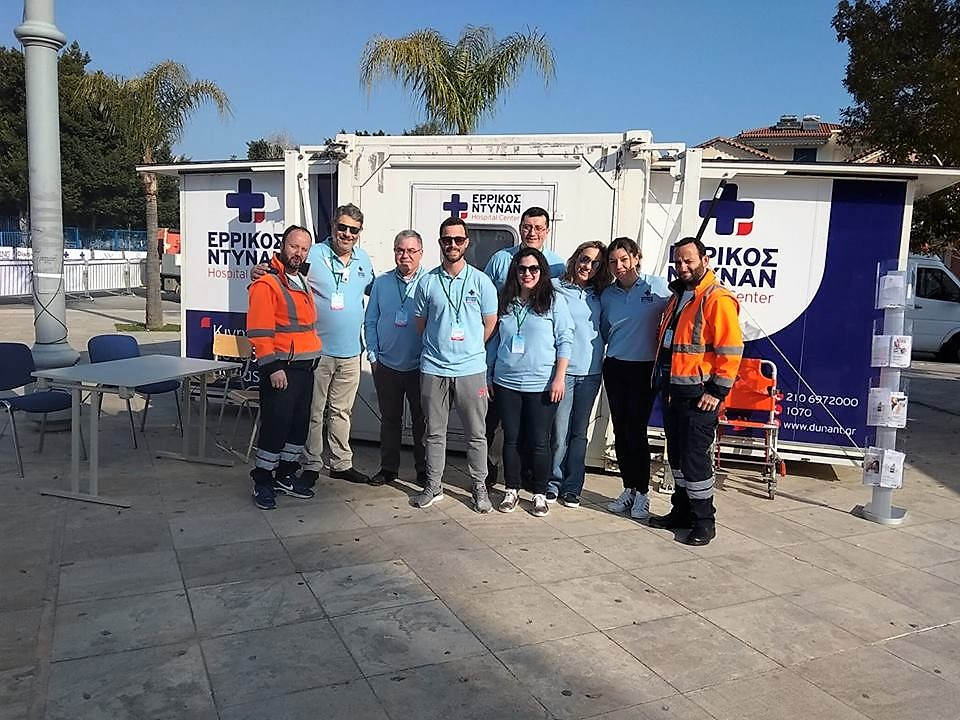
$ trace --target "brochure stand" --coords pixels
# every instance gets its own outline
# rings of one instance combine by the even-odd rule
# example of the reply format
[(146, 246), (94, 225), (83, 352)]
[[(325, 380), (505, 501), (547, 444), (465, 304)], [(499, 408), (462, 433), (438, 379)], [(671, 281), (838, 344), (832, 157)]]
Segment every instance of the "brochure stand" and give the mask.
[(906, 272), (896, 269), (896, 262), (889, 262), (889, 270), (879, 266), (875, 308), (884, 310), (884, 318), (876, 323), (871, 355), (871, 365), (880, 368), (880, 377), (869, 390), (867, 424), (876, 427), (874, 446), (866, 448), (864, 462), (864, 484), (873, 486), (871, 501), (861, 509), (863, 518), (885, 525), (899, 525), (906, 519), (907, 509), (893, 506), (893, 490), (902, 486), (904, 454), (896, 450), (897, 429), (906, 426), (908, 396), (901, 389), (901, 369), (909, 367), (912, 343), (911, 328), (905, 323), (905, 308), (908, 301), (912, 302), (912, 292)]

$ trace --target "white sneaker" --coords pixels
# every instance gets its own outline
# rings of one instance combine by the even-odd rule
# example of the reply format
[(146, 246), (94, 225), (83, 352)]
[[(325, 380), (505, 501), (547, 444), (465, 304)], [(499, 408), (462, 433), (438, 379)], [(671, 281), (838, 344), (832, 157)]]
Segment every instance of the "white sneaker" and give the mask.
[(546, 516), (549, 512), (549, 507), (546, 496), (543, 494), (534, 494), (533, 499), (533, 508), (532, 513), (534, 516), (541, 517)]
[(516, 508), (518, 501), (518, 491), (514, 489), (507, 489), (504, 494), (503, 498), (498, 507), (498, 511), (506, 513), (513, 512)]
[(634, 498), (630, 513), (631, 518), (637, 520), (645, 520), (649, 518), (649, 499), (647, 494), (637, 493)]
[(623, 490), (623, 491), (617, 499), (607, 505), (609, 511), (615, 513), (623, 513), (630, 509), (634, 501), (634, 490), (628, 488)]

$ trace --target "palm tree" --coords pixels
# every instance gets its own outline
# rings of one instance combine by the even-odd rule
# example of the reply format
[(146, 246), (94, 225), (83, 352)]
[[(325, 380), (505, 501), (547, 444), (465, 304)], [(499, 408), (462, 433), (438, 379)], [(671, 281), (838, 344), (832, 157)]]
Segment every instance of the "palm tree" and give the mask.
[(398, 79), (407, 88), (418, 95), (424, 106), (428, 121), (436, 123), (442, 131), (463, 134), (474, 133), (483, 116), (492, 115), (500, 95), (514, 85), (527, 64), (531, 62), (543, 77), (546, 85), (555, 75), (555, 63), (552, 49), (544, 34), (534, 29), (512, 34), (497, 43), (491, 27), (466, 26), (454, 45), (434, 29), (422, 29), (394, 40), (377, 34), (366, 43), (361, 61), (361, 83), (369, 94), (377, 81), (388, 78)]
[[(208, 102), (213, 102), (222, 118), (231, 114), (230, 103), (224, 92), (212, 81), (191, 79), (189, 72), (182, 64), (167, 60), (150, 68), (141, 76), (130, 78), (107, 75), (100, 71), (84, 77), (77, 89), (77, 97), (91, 102), (102, 114), (116, 133), (137, 150), (143, 164), (153, 163), (158, 152), (182, 139), (187, 120), (200, 106)], [(163, 325), (160, 289), (160, 259), (156, 246), (158, 220), (157, 211), (157, 175), (145, 170), (141, 175), (145, 193), (147, 250), (146, 269), (146, 328), (157, 329)]]

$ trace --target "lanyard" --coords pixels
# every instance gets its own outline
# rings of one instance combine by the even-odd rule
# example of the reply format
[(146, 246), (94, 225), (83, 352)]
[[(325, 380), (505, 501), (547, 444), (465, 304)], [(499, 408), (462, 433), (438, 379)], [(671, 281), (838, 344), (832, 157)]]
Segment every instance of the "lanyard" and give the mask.
[(395, 270), (397, 281), (398, 294), (400, 298), (401, 308), (405, 306), (405, 301), (409, 298), (410, 292), (410, 286), (414, 284), (421, 274), (423, 269), (420, 267), (411, 279), (409, 283), (404, 283), (403, 279), (399, 272)]
[[(514, 316), (517, 321), (517, 335), (521, 334), (522, 325), (524, 321), (529, 314), (530, 309), (528, 305), (522, 305), (516, 301), (513, 302), (513, 312)], [(522, 312), (518, 312), (518, 308), (522, 308)]]
[(443, 280), (444, 275), (442, 271), (439, 276), (441, 287), (447, 298), (448, 302), (454, 313), (457, 324), (460, 323), (461, 312), (463, 305), (466, 282), (469, 276), (469, 268), (464, 268), (464, 278), (458, 302), (454, 304), (451, 294), (452, 288), (452, 284), (456, 278), (449, 278), (449, 289), (444, 285)]
[(345, 265), (335, 254), (331, 249), (329, 256), (329, 267), (335, 283), (336, 292), (340, 292), (340, 287), (342, 275), (342, 272), (336, 272), (334, 269), (334, 261), (340, 263), (341, 267), (345, 269), (345, 268), (349, 267), (353, 259), (353, 255), (352, 250), (350, 259)]

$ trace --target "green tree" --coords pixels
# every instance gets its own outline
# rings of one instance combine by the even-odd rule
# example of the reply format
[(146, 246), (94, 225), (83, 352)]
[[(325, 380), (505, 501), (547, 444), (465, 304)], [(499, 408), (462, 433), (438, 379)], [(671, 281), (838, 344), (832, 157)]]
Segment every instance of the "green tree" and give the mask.
[(26, 108), (23, 54), (15, 49), (0, 48), (0, 216), (16, 216), (28, 210), (27, 178), (28, 168), (26, 141)]
[(492, 27), (465, 26), (456, 43), (452, 43), (434, 29), (422, 29), (394, 40), (378, 34), (366, 42), (361, 61), (361, 83), (369, 94), (376, 82), (389, 78), (395, 79), (420, 99), (428, 122), (433, 122), (446, 133), (468, 134), (475, 132), (482, 119), (493, 114), (500, 97), (515, 85), (526, 66), (531, 63), (543, 77), (546, 85), (555, 77), (555, 62), (552, 49), (545, 35), (534, 29), (512, 34), (497, 43)]
[(411, 128), (404, 130), (402, 134), (405, 136), (427, 136), (440, 135), (444, 134), (443, 130), (438, 122), (434, 121), (425, 121), (427, 122), (420, 123)]
[[(832, 21), (838, 40), (848, 44), (849, 55), (844, 84), (855, 100), (854, 104), (842, 111), (847, 142), (857, 142), (880, 148), (889, 162), (960, 165), (960, 37), (960, 3), (954, 0), (842, 0)], [(958, 246), (960, 238), (960, 191), (951, 189), (917, 202), (910, 244), (915, 248), (926, 247), (937, 250)]]
[[(213, 81), (192, 79), (184, 65), (171, 61), (164, 61), (149, 69), (141, 76), (130, 78), (111, 76), (99, 72), (86, 76), (78, 87), (76, 95), (95, 106), (118, 135), (136, 148), (139, 162), (149, 165), (159, 160), (159, 154), (181, 140), (188, 119), (202, 105), (212, 101), (223, 118), (230, 114), (230, 103), (225, 93)], [(148, 241), (146, 268), (146, 325), (150, 330), (163, 325), (160, 291), (160, 255), (153, 251), (158, 225), (158, 179), (156, 173), (146, 171), (141, 173), (146, 205), (146, 229)]]
[(266, 137), (247, 142), (247, 160), (258, 161), (282, 159), (286, 150), (293, 149), (296, 145), (290, 136), (282, 132), (274, 133)]
[(270, 142), (264, 138), (260, 138), (255, 140), (247, 142), (247, 159), (253, 161), (261, 161), (279, 159), (283, 157), (284, 148)]

